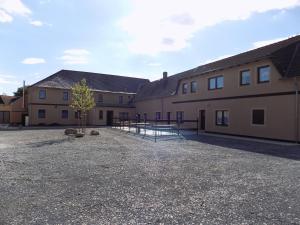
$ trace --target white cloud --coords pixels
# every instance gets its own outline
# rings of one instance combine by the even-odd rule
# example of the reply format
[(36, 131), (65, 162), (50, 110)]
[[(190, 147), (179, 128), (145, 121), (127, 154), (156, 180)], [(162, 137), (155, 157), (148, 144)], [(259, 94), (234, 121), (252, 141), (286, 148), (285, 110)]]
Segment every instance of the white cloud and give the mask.
[(253, 43), (253, 49), (261, 47), (274, 43), (284, 40), (290, 37), (283, 37), (281, 38), (272, 39), (268, 40), (258, 41)]
[(27, 64), (31, 65), (36, 64), (41, 64), (46, 63), (45, 59), (41, 58), (25, 58), (22, 62), (23, 64)]
[(149, 66), (156, 67), (158, 67), (162, 65), (162, 64), (158, 62), (150, 62), (146, 64)]
[(38, 20), (33, 20), (35, 21), (30, 21), (30, 23), (31, 25), (39, 27), (44, 25), (44, 23), (43, 22)]
[(4, 23), (13, 21), (13, 17), (14, 15), (27, 16), (31, 14), (31, 10), (25, 5), (23, 4), (21, 0), (0, 0), (0, 22)]
[(88, 57), (90, 54), (90, 52), (84, 49), (68, 49), (70, 50), (65, 50), (63, 56), (58, 59), (64, 60), (63, 61), (63, 63), (69, 65), (86, 64), (88, 64)]
[(154, 55), (161, 52), (174, 51), (180, 50), (188, 46), (190, 40), (196, 32), (207, 27), (215, 25), (224, 21), (237, 20), (243, 20), (248, 18), (255, 13), (261, 13), (273, 10), (283, 10), (300, 5), (300, 0), (250, 0), (252, 1), (230, 0), (225, 1), (213, 0), (208, 1), (200, 0), (136, 0), (131, 0), (132, 10), (130, 14), (120, 20), (118, 24), (122, 29), (130, 35), (130, 41), (128, 44), (129, 50), (135, 53), (142, 54)]

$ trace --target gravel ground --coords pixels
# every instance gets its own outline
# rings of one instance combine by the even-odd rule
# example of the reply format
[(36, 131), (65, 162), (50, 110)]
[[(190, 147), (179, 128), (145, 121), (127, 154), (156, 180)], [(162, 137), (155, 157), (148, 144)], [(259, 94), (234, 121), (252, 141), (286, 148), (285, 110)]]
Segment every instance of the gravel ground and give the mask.
[(42, 130), (0, 131), (0, 224), (153, 224), (234, 224), (238, 225), (249, 224), (300, 224), (300, 146), (285, 146), (205, 136), (187, 140), (172, 140), (155, 142), (107, 128), (99, 128), (100, 136), (95, 137), (89, 136), (79, 139), (64, 136), (62, 129)]

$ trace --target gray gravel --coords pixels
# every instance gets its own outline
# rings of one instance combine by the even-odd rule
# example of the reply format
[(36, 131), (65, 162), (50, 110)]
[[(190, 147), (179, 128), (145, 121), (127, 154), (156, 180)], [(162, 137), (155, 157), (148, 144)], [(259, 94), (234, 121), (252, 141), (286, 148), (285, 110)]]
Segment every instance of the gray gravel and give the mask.
[(172, 140), (155, 142), (107, 128), (99, 128), (100, 136), (87, 136), (80, 139), (76, 139), (64, 136), (61, 129), (51, 130), (0, 131), (0, 224), (166, 224), (238, 224), (300, 224), (300, 146), (283, 146), (246, 141), (204, 136), (188, 140)]

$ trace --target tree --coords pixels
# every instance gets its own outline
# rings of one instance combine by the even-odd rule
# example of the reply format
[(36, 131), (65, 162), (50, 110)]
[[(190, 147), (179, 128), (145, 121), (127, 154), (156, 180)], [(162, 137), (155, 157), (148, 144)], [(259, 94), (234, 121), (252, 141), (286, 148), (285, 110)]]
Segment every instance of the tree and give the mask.
[(85, 133), (85, 129), (87, 114), (88, 111), (95, 107), (95, 103), (93, 95), (90, 88), (87, 86), (86, 81), (87, 80), (83, 79), (78, 83), (74, 84), (72, 88), (71, 87), (72, 95), (72, 100), (71, 107), (77, 112), (79, 123), (80, 129), (81, 127), (81, 132)]
[[(14, 91), (14, 96), (17, 97), (22, 97), (23, 95), (23, 87), (19, 87), (15, 93)], [(27, 93), (27, 87), (29, 86), (25, 86), (25, 96)]]

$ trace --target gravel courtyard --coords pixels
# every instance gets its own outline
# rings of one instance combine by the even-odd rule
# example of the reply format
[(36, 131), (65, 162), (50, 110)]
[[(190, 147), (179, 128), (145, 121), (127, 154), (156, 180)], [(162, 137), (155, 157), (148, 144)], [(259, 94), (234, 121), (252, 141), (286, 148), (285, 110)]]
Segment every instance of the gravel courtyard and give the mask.
[(63, 129), (42, 130), (0, 131), (0, 224), (112, 224), (226, 224), (284, 224), (300, 224), (300, 147), (260, 143), (251, 141), (227, 139), (219, 137), (203, 136), (188, 140), (180, 139), (155, 142), (107, 128), (99, 128), (100, 136), (88, 136), (79, 139), (63, 136)]

